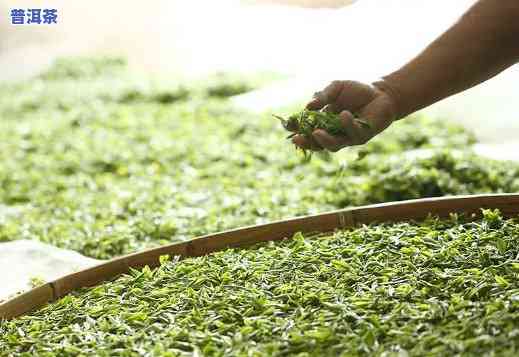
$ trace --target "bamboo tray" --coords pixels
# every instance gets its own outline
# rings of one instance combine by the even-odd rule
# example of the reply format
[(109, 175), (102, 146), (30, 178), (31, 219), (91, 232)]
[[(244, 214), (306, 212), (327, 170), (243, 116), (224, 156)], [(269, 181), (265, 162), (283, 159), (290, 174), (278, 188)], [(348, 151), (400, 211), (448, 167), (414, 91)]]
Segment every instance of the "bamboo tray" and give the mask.
[(316, 215), (301, 217), (207, 235), (189, 241), (171, 244), (119, 257), (93, 267), (67, 275), (28, 291), (0, 304), (0, 319), (11, 319), (37, 309), (68, 294), (76, 289), (95, 285), (114, 278), (121, 274), (128, 272), (130, 268), (140, 268), (146, 265), (154, 267), (159, 265), (159, 257), (167, 254), (171, 256), (178, 255), (184, 257), (200, 256), (231, 247), (242, 247), (265, 241), (272, 241), (290, 237), (295, 233), (329, 232), (337, 229), (351, 227), (360, 224), (409, 220), (420, 220), (430, 214), (445, 217), (452, 213), (461, 213), (481, 215), (481, 208), (498, 208), (505, 217), (519, 215), (519, 194), (494, 194), (490, 195), (460, 196), (422, 199), (379, 204), (345, 209)]

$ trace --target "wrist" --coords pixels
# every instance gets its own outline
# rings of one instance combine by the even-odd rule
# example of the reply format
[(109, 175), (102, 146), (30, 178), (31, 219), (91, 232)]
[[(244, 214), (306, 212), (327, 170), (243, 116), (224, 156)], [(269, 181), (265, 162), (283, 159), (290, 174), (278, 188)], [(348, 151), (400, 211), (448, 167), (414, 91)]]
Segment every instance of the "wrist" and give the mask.
[(382, 93), (381, 95), (385, 96), (388, 103), (391, 108), (391, 111), (393, 115), (393, 121), (403, 118), (406, 114), (403, 114), (401, 96), (397, 88), (389, 83), (384, 77), (380, 80), (372, 83), (373, 86)]

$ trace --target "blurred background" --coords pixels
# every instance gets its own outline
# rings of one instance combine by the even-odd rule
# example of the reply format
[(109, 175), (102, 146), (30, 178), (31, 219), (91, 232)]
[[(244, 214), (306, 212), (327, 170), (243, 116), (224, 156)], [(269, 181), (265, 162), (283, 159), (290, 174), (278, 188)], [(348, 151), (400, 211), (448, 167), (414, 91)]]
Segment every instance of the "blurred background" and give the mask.
[[(3, 78), (27, 75), (49, 64), (52, 58), (66, 54), (112, 53), (125, 55), (133, 65), (149, 71), (169, 71), (192, 75), (219, 70), (247, 70), (270, 69), (299, 76), (374, 75), (379, 75), (393, 68), (414, 54), (459, 16), (473, 0), (445, 1), (373, 0), (351, 1), (328, 0), (318, 1), (288, 0), (282, 1), (268, 0), (228, 0), (212, 1), (204, 0), (184, 1), (180, 0), (136, 2), (110, 1), (36, 1), (15, 0), (2, 2), (2, 22), (0, 44), (3, 64), (10, 65), (10, 70), (1, 74)], [(60, 17), (58, 26), (10, 26), (8, 12), (12, 8), (26, 8), (39, 4), (59, 9)]]
[[(332, 79), (350, 79), (373, 80), (397, 68), (417, 53), (451, 24), (472, 4), (475, 0), (383, 0), (327, 0), (315, 1), (293, 0), (219, 0), (160, 0), (141, 2), (107, 1), (47, 1), (5, 0), (0, 3), (0, 51), (0, 80), (12, 80), (29, 77), (49, 66), (56, 57), (67, 55), (114, 54), (125, 56), (135, 70), (193, 78), (217, 71), (251, 71), (267, 70), (289, 75), (291, 79), (241, 99), (239, 104), (258, 110), (307, 98), (312, 92)], [(454, 117), (465, 125), (470, 126), (484, 143), (507, 142), (502, 154), (512, 159), (509, 148), (519, 131), (519, 121), (513, 104), (519, 97), (514, 87), (519, 77), (517, 70), (513, 69), (484, 85), (427, 109), (433, 115)], [(9, 9), (16, 7), (24, 8), (38, 5), (59, 8), (59, 24), (54, 26), (12, 26), (9, 22)], [(496, 148), (486, 149), (492, 156)], [(489, 114), (496, 120), (488, 121)]]

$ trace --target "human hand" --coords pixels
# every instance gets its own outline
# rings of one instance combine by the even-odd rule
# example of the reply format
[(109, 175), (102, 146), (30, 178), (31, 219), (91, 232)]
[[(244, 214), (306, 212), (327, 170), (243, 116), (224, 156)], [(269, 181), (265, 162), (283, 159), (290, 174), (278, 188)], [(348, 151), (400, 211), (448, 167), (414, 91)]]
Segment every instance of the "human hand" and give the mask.
[[(342, 124), (348, 135), (334, 136), (321, 129), (316, 129), (309, 138), (302, 135), (295, 135), (292, 140), (294, 144), (303, 149), (317, 151), (325, 149), (334, 152), (344, 147), (363, 144), (388, 127), (397, 117), (396, 103), (392, 97), (376, 85), (370, 85), (354, 81), (334, 81), (323, 90), (314, 94), (314, 98), (307, 104), (306, 108), (312, 110), (323, 110), (340, 114)], [(354, 115), (368, 123), (369, 127), (354, 120)]]

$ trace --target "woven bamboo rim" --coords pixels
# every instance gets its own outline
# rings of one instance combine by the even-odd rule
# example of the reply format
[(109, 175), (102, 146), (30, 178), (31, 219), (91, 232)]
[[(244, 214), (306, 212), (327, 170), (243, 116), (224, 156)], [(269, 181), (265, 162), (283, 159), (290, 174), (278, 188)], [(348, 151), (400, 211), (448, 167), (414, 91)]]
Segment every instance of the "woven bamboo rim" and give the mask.
[(474, 214), (481, 217), (481, 208), (498, 208), (506, 218), (519, 214), (519, 194), (494, 194), (488, 195), (460, 196), (422, 199), (378, 204), (345, 209), (316, 215), (295, 218), (254, 226), (236, 229), (200, 237), (189, 241), (171, 244), (119, 257), (84, 270), (73, 273), (30, 290), (0, 304), (0, 319), (8, 320), (35, 310), (70, 293), (79, 288), (91, 286), (110, 280), (121, 274), (128, 272), (130, 268), (140, 268), (146, 265), (153, 267), (158, 266), (160, 256), (165, 255), (187, 257), (199, 256), (227, 248), (248, 246), (263, 241), (272, 241), (290, 237), (297, 232), (309, 233), (318, 232), (330, 232), (336, 229), (351, 227), (359, 224), (424, 219), (430, 214), (445, 217), (452, 213)]

